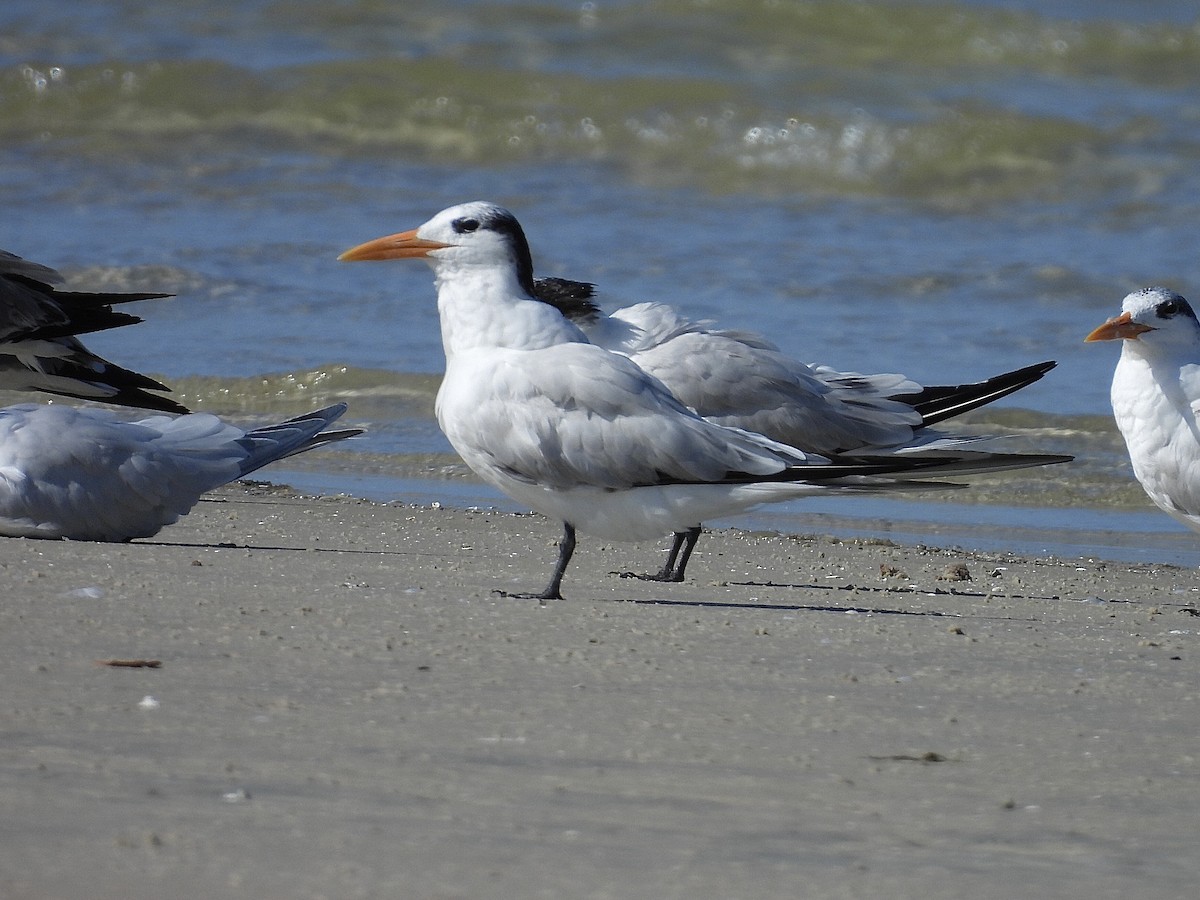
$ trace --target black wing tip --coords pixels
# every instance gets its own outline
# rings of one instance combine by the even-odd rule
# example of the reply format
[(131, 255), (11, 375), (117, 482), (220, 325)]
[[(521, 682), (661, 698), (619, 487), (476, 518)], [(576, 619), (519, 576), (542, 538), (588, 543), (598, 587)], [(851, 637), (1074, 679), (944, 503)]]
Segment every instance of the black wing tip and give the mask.
[(123, 312), (114, 311), (105, 306), (76, 312), (68, 321), (40, 327), (14, 334), (11, 339), (16, 340), (56, 340), (74, 337), (141, 323), (145, 320), (139, 316)]
[(853, 477), (915, 478), (927, 470), (931, 475), (953, 477), (962, 474), (983, 474), (991, 470), (1002, 471), (1008, 469), (1031, 468), (1068, 463), (1074, 460), (1074, 455), (1033, 453), (988, 453), (985, 458), (951, 458), (943, 455), (927, 456), (863, 456), (847, 455), (832, 457), (829, 465), (795, 466), (767, 476), (744, 473), (728, 473), (723, 483), (789, 482), (796, 481), (819, 483)]
[(142, 317), (126, 312), (113, 310), (112, 305), (143, 300), (172, 298), (175, 294), (155, 292), (123, 293), (78, 292), (49, 291), (49, 298), (59, 304), (57, 320), (26, 331), (9, 335), (14, 339), (33, 339), (48, 340), (65, 337), (72, 337), (140, 323), (144, 321)]
[(922, 416), (922, 426), (927, 427), (973, 410), (1010, 395), (1038, 381), (1057, 366), (1057, 361), (1047, 360), (994, 376), (983, 381), (956, 385), (930, 386), (917, 393), (894, 395), (890, 399), (908, 404)]
[(54, 289), (53, 294), (55, 299), (93, 306), (102, 306), (154, 299), (165, 299), (175, 297), (174, 293), (154, 292), (105, 292), (83, 291), (66, 291)]
[(192, 413), (191, 409), (175, 400), (138, 389), (123, 389), (111, 397), (107, 398), (102, 402), (116, 405), (182, 415)]
[(191, 413), (192, 410), (175, 400), (154, 394), (135, 388), (124, 388), (106, 396), (40, 387), (36, 389), (51, 395), (128, 408), (182, 415)]
[(1015, 380), (1024, 380), (1024, 384), (1031, 384), (1039, 380), (1050, 371), (1057, 367), (1058, 363), (1054, 360), (1047, 360), (1029, 365), (998, 376), (997, 379), (1011, 378)]

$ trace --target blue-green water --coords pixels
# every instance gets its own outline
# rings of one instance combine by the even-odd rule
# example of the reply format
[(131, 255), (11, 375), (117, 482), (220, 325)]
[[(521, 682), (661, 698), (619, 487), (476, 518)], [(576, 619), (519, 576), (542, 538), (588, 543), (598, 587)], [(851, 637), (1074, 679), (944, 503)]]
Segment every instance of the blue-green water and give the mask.
[[(146, 324), (90, 339), (97, 351), (166, 379), (188, 403), (229, 415), (269, 415), (343, 397), (370, 437), (304, 464), (321, 488), (403, 499), (423, 492), (496, 503), (481, 486), (470, 487), (430, 415), (441, 359), (430, 273), (423, 265), (338, 265), (335, 255), (356, 242), (418, 224), (452, 203), (485, 197), (511, 207), (526, 227), (540, 273), (597, 281), (610, 307), (645, 299), (668, 300), (694, 315), (765, 333), (802, 358), (850, 369), (901, 371), (929, 384), (975, 379), (1044, 358), (1060, 360), (1057, 371), (974, 424), (1019, 431), (1018, 446), (1079, 454), (1076, 465), (992, 482), (925, 503), (820, 513), (812, 525), (872, 534), (912, 515), (902, 534), (939, 543), (970, 542), (973, 519), (998, 518), (979, 545), (1028, 549), (1027, 537), (1051, 550), (1126, 545), (1125, 556), (1197, 563), (1186, 532), (1151, 509), (1135, 483), (1108, 415), (1107, 388), (1117, 348), (1081, 343), (1131, 289), (1156, 282), (1193, 294), (1200, 282), (1195, 223), (1200, 207), (1200, 25), (1193, 2), (797, 2), (501, 3), (467, 2), (91, 2), (73, 5), (10, 0), (0, 10), (0, 246), (62, 270), (76, 282), (175, 290), (177, 299), (143, 306)], [(807, 506), (765, 510), (755, 527), (803, 528)]]

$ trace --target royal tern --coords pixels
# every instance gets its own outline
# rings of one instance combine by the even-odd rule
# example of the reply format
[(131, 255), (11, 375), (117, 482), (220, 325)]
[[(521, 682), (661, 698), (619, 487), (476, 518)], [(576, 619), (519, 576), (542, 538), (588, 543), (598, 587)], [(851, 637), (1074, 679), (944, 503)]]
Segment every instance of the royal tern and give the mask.
[(341, 403), (287, 421), (248, 431), (223, 422), (211, 414), (161, 415), (130, 422), (121, 421), (110, 410), (49, 405), (23, 404), (0, 409), (0, 536), (106, 541), (122, 541), (151, 536), (189, 511), (204, 492), (241, 477), (276, 460), (361, 433), (359, 429), (325, 431), (347, 408)]
[(576, 529), (608, 539), (642, 540), (666, 533), (687, 533), (706, 519), (746, 510), (756, 505), (824, 491), (881, 487), (900, 480), (1063, 461), (1068, 458), (950, 451), (839, 461), (801, 451), (756, 434), (707, 421), (680, 403), (665, 386), (626, 357), (594, 345), (559, 310), (534, 298), (532, 259), (523, 232), (511, 212), (478, 201), (449, 208), (416, 229), (367, 242), (341, 254), (342, 261), (425, 258), (434, 269), (446, 367), (435, 405), (439, 424), (458, 453), (476, 474), (509, 496), (564, 525), (557, 564), (540, 599), (560, 599), (562, 577), (574, 551)]
[(37, 390), (59, 395), (166, 412), (184, 413), (188, 411), (182, 404), (149, 391), (169, 391), (166, 386), (146, 376), (114, 364), (90, 352), (76, 336), (140, 322), (140, 317), (113, 309), (111, 305), (172, 296), (162, 293), (65, 292), (52, 286), (64, 281), (58, 271), (0, 250), (0, 390)]
[(756, 432), (810, 452), (828, 454), (911, 445), (930, 426), (997, 400), (1037, 381), (1057, 365), (1050, 360), (972, 383), (927, 387), (902, 374), (842, 372), (828, 366), (804, 363), (787, 355), (762, 335), (740, 330), (718, 329), (711, 322), (691, 320), (661, 301), (638, 303), (604, 315), (594, 300), (594, 285), (561, 278), (534, 279), (534, 297), (555, 306), (584, 331), (590, 342), (630, 357), (640, 368), (662, 381), (677, 398), (709, 420)]
[(1194, 530), (1200, 531), (1200, 323), (1188, 302), (1181, 295), (1159, 286), (1127, 294), (1122, 304), (1122, 313), (1090, 332), (1085, 341), (1122, 340), (1121, 354), (1115, 369), (1110, 396), (1116, 423), (1125, 441), (1136, 477), (1147, 494), (1159, 508)]
[[(592, 343), (630, 357), (640, 368), (662, 381), (679, 400), (712, 422), (752, 431), (811, 453), (826, 454), (906, 452), (917, 445), (938, 441), (943, 445), (970, 439), (932, 430), (932, 426), (1006, 396), (1040, 379), (1056, 365), (1052, 360), (998, 375), (981, 382), (944, 386), (924, 386), (901, 374), (860, 374), (802, 362), (787, 355), (765, 337), (751, 332), (717, 329), (711, 322), (690, 320), (665, 303), (644, 301), (604, 315), (595, 301), (593, 284), (554, 277), (534, 279), (533, 297), (556, 307), (582, 329)], [(682, 581), (699, 529), (676, 535), (665, 565), (657, 574), (636, 576), (653, 580)]]

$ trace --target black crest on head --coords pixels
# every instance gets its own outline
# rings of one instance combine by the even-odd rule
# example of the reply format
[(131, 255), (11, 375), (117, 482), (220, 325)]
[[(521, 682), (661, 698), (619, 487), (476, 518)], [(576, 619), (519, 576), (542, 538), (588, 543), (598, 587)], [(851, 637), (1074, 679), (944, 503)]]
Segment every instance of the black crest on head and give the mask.
[(1182, 315), (1195, 321), (1196, 316), (1192, 308), (1186, 299), (1178, 293), (1160, 288), (1153, 288), (1148, 291), (1163, 293), (1165, 298), (1155, 305), (1154, 311), (1157, 318), (1164, 319), (1169, 319)]
[(519, 282), (522, 287), (530, 296), (534, 295), (533, 263), (527, 239), (519, 223), (511, 213), (498, 207), (493, 207), (476, 217), (466, 216), (454, 221), (451, 226), (459, 233), (467, 233), (481, 228), (485, 228), (506, 236), (512, 249)]

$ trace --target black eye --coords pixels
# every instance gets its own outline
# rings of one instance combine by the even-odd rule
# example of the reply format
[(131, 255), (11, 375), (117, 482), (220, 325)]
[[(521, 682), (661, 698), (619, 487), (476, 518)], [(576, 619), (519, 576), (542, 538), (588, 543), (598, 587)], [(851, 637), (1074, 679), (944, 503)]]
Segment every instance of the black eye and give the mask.
[(458, 219), (451, 223), (455, 232), (461, 234), (470, 233), (476, 231), (480, 226), (480, 222), (472, 218)]

